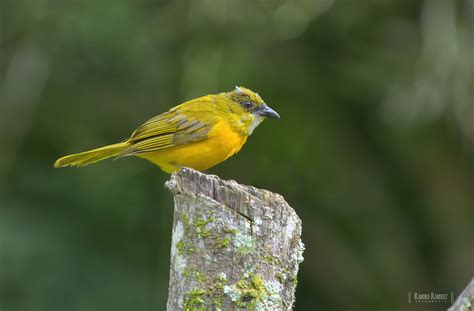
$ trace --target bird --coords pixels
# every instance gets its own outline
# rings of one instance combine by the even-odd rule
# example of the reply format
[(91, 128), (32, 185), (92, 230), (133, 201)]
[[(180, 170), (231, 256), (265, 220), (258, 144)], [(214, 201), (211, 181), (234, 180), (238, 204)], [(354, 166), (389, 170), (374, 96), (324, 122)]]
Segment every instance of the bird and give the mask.
[(184, 168), (190, 168), (200, 171), (210, 168), (224, 161), (241, 150), (242, 147), (258, 125), (262, 123), (266, 118), (280, 118), (279, 114), (268, 106), (258, 94), (247, 88), (237, 86), (232, 91), (207, 95), (190, 100), (172, 108), (165, 112), (150, 119), (137, 128), (128, 139), (118, 143), (79, 153), (65, 156), (58, 159), (54, 164), (55, 168), (70, 166), (82, 167), (109, 158), (119, 158), (131, 156), (136, 156), (150, 161), (160, 167), (162, 171), (170, 174)]

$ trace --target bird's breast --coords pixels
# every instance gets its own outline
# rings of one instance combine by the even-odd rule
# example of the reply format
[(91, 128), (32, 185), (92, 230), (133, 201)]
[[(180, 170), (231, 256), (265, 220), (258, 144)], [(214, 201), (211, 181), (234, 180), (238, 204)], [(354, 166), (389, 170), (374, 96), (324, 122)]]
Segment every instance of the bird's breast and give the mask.
[(220, 121), (215, 124), (209, 132), (207, 138), (201, 141), (178, 146), (160, 151), (141, 155), (160, 166), (164, 171), (169, 172), (179, 170), (180, 167), (189, 167), (198, 170), (205, 170), (222, 162), (239, 151), (247, 140), (247, 136), (235, 131), (227, 121)]
[(191, 167), (200, 170), (204, 170), (224, 161), (231, 156), (238, 152), (246, 142), (247, 136), (241, 134), (232, 129), (232, 127), (225, 121), (220, 121), (211, 129), (208, 135), (208, 138), (202, 141), (190, 144), (186, 146), (182, 146), (184, 152), (181, 155), (178, 165), (187, 167)]
[(245, 143), (247, 139), (247, 136), (240, 132), (235, 131), (235, 130), (229, 123), (225, 121), (221, 121), (215, 125), (211, 132), (209, 136), (209, 142), (212, 146), (213, 150), (223, 157), (222, 161), (226, 159), (239, 151)]

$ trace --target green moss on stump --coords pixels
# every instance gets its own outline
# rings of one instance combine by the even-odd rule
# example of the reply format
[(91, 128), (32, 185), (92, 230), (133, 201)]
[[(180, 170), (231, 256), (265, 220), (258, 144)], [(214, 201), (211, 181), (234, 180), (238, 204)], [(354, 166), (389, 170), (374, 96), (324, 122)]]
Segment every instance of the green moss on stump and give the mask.
[(263, 279), (259, 275), (247, 274), (232, 286), (224, 286), (224, 293), (239, 307), (243, 308), (247, 308), (251, 310), (256, 310), (259, 304), (263, 302), (267, 298), (268, 294)]
[(187, 278), (194, 278), (200, 286), (185, 294), (184, 298), (183, 307), (184, 310), (194, 311), (209, 310), (219, 310), (222, 306), (224, 295), (223, 287), (227, 282), (226, 275), (222, 273), (212, 277), (207, 277), (196, 269), (194, 268), (186, 268), (182, 274)]
[(228, 246), (231, 240), (231, 238), (229, 237), (225, 237), (221, 239), (218, 239), (215, 243), (216, 248), (220, 248), (220, 249), (224, 248)]
[(266, 256), (265, 257), (264, 255), (263, 260), (266, 262), (272, 265), (276, 265), (275, 266), (279, 265), (280, 261), (279, 259), (273, 256), (269, 255)]
[(204, 274), (195, 268), (188, 268), (188, 267), (183, 270), (183, 276), (186, 278), (190, 278), (195, 279), (198, 283), (202, 283), (206, 281), (206, 277), (205, 274)]
[(202, 298), (202, 296), (206, 293), (202, 290), (198, 289), (194, 289), (189, 292), (185, 294), (185, 299), (183, 305), (183, 309), (186, 311), (197, 311), (206, 310), (205, 307), (205, 302)]
[(228, 233), (234, 235), (234, 236), (237, 235), (238, 231), (236, 228), (224, 228), (223, 231), (224, 233)]
[(207, 225), (215, 220), (213, 217), (209, 217), (206, 219), (196, 219), (194, 223), (195, 231), (198, 237), (203, 238), (207, 238), (211, 236), (211, 230), (208, 228), (206, 228)]
[(187, 245), (183, 240), (181, 240), (175, 244), (178, 251), (178, 254), (182, 255), (195, 253), (196, 251), (196, 250), (195, 246), (191, 245)]

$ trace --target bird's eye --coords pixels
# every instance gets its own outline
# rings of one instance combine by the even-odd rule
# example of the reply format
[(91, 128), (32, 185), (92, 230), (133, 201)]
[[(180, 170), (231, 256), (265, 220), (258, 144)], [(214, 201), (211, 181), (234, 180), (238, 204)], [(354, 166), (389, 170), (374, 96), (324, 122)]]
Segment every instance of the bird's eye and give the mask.
[(250, 101), (246, 101), (242, 103), (242, 105), (245, 109), (249, 109), (253, 107), (253, 103)]

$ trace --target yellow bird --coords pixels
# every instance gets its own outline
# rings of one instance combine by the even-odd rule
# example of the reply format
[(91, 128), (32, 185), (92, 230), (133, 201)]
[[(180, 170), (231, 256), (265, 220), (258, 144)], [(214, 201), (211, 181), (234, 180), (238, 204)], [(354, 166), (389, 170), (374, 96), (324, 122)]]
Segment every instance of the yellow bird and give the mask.
[(75, 166), (83, 166), (112, 157), (137, 156), (148, 160), (159, 166), (164, 172), (171, 173), (184, 167), (188, 167), (198, 170), (205, 170), (222, 162), (239, 151), (253, 131), (266, 117), (279, 118), (279, 114), (267, 106), (258, 94), (244, 87), (236, 87), (234, 91), (217, 94), (208, 95), (191, 100), (177, 106), (149, 120), (135, 130), (130, 137), (122, 142), (80, 153), (66, 156), (59, 159), (54, 163), (54, 167)]

